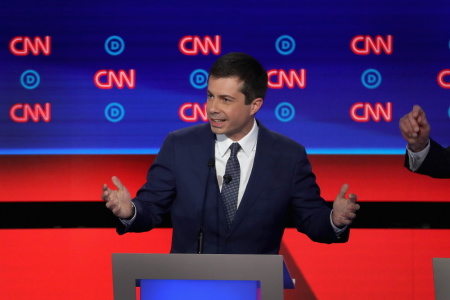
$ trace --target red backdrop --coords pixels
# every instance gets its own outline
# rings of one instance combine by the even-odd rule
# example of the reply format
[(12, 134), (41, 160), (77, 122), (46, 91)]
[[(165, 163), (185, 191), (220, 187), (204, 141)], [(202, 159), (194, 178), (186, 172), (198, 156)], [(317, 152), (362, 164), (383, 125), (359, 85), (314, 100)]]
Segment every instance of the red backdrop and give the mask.
[[(292, 276), (296, 279), (297, 289), (286, 292), (286, 299), (322, 300), (357, 299), (373, 300), (404, 299), (430, 300), (434, 299), (432, 264), (432, 257), (450, 257), (450, 230), (393, 229), (389, 230), (367, 229), (353, 229), (349, 243), (328, 245), (315, 243), (293, 229), (288, 229), (283, 240), (283, 252)], [(111, 253), (168, 253), (170, 245), (171, 229), (157, 229), (147, 233), (118, 236), (113, 229), (31, 229), (29, 230), (0, 230), (0, 239), (2, 243), (0, 250), (0, 298), (4, 300), (40, 299), (51, 300), (112, 300), (112, 276)]]
[[(330, 245), (314, 243), (293, 229), (288, 229), (284, 237), (282, 250), (292, 274), (297, 281), (297, 290), (286, 292), (286, 299), (416, 299), (421, 300), (434, 299), (432, 264), (432, 257), (450, 257), (450, 230), (400, 229), (353, 229), (348, 243)], [(171, 229), (158, 229), (147, 233), (118, 236), (113, 229), (0, 229), (0, 299), (14, 300), (29, 299), (83, 299), (112, 300), (111, 253), (169, 253)], [(0, 156), (2, 190), (0, 201), (100, 201), (101, 185), (109, 181), (112, 175), (118, 175), (133, 194), (144, 181), (146, 172), (155, 157), (140, 155), (108, 155), (52, 156), (37, 156)], [(450, 186), (448, 180), (438, 180), (411, 173), (403, 167), (403, 156), (330, 156), (312, 155), (310, 158), (325, 200), (333, 200), (342, 183), (350, 183), (350, 192), (358, 194), (360, 201), (450, 201)]]
[[(99, 201), (102, 183), (110, 183), (111, 175), (117, 175), (133, 194), (144, 182), (146, 173), (149, 166), (154, 161), (154, 156), (142, 155), (60, 155), (25, 155), (23, 156), (0, 156), (0, 164), (2, 168), (0, 175), (0, 181), (3, 185), (0, 201)], [(334, 200), (342, 184), (350, 183), (350, 192), (356, 193), (359, 197), (359, 201), (450, 201), (450, 186), (448, 180), (439, 180), (415, 174), (403, 168), (403, 156), (395, 155), (311, 155), (310, 159), (324, 198), (328, 200)]]

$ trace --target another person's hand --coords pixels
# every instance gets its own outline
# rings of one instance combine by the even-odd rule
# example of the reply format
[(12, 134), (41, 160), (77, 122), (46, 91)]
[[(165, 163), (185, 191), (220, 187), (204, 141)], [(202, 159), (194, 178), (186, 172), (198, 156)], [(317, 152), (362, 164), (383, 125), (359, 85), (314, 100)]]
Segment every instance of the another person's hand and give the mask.
[(133, 208), (130, 194), (128, 190), (121, 182), (116, 176), (112, 176), (112, 181), (117, 189), (115, 190), (110, 189), (106, 184), (103, 185), (102, 194), (101, 198), (106, 202), (106, 207), (111, 210), (114, 215), (120, 218), (125, 219), (131, 218), (133, 215)]
[(400, 130), (403, 137), (407, 142), (410, 149), (414, 152), (418, 152), (422, 150), (426, 147), (429, 142), (430, 130), (430, 126), (427, 121), (425, 113), (419, 105), (414, 105), (412, 111), (407, 114), (400, 119), (399, 124)]
[(360, 205), (356, 203), (358, 197), (354, 194), (349, 194), (348, 198), (345, 197), (348, 190), (348, 184), (344, 184), (341, 189), (334, 202), (333, 201), (332, 221), (335, 226), (339, 228), (343, 228), (343, 227), (351, 224), (356, 216), (356, 212), (360, 209)]

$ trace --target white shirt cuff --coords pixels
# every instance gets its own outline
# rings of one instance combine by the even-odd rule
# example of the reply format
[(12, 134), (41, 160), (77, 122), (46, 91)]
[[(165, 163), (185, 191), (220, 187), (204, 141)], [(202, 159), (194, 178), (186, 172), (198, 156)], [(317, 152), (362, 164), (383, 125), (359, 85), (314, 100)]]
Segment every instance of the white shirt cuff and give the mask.
[(428, 153), (430, 149), (430, 143), (428, 143), (426, 147), (421, 151), (417, 152), (413, 152), (407, 145), (407, 150), (409, 161), (409, 169), (414, 172), (417, 171), (423, 162)]
[(339, 237), (341, 233), (345, 231), (347, 229), (347, 225), (342, 228), (340, 228), (336, 227), (332, 221), (332, 212), (331, 210), (330, 217), (330, 222), (336, 234), (336, 236), (338, 236)]
[(131, 202), (132, 204), (134, 214), (133, 215), (131, 219), (124, 219), (120, 218), (120, 221), (126, 226), (128, 226), (132, 224), (136, 216), (136, 208), (133, 202)]

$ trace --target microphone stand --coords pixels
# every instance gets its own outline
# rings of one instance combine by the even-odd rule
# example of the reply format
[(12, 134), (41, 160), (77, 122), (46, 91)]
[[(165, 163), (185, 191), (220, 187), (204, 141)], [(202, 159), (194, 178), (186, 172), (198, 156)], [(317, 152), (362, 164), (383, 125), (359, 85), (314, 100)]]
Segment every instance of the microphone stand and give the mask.
[(202, 255), (203, 251), (204, 239), (204, 215), (207, 192), (211, 173), (211, 171), (215, 166), (215, 159), (210, 159), (208, 162), (208, 175), (205, 188), (203, 201), (202, 206), (201, 220), (201, 224), (198, 236), (197, 253)]

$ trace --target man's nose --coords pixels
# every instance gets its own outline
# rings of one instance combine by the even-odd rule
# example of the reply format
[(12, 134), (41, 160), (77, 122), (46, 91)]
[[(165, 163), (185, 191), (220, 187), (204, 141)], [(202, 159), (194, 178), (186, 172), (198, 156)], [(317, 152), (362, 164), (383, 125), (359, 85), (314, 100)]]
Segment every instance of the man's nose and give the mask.
[(209, 113), (217, 113), (219, 110), (218, 100), (217, 102), (216, 99), (209, 99), (207, 103), (207, 109)]

